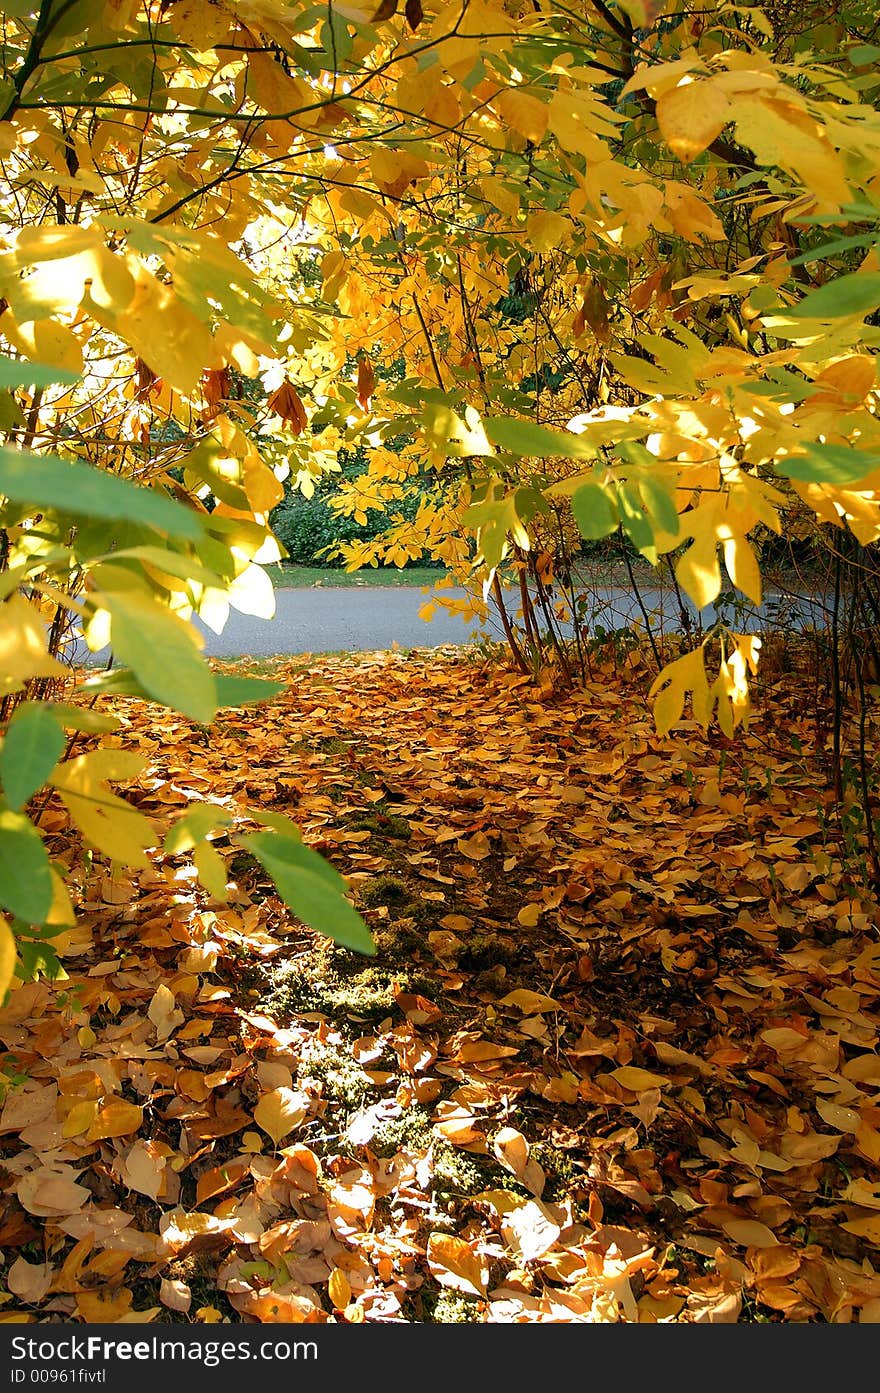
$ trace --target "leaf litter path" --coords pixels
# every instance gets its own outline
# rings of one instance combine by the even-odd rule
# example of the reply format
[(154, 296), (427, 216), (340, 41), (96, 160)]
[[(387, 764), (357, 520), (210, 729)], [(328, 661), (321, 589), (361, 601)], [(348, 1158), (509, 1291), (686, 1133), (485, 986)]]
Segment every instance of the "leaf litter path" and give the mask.
[(361, 959), (292, 922), (254, 861), (230, 855), (230, 902), (210, 900), (185, 857), (159, 858), (133, 882), (75, 851), (58, 808), (43, 816), (54, 854), (80, 867), (81, 915), (63, 944), (68, 982), (21, 986), (0, 1017), (8, 1089), (0, 1117), (3, 1321), (507, 1322), (876, 1321), (880, 1318), (880, 1057), (876, 1054), (880, 960), (875, 907), (847, 888), (816, 769), (795, 751), (809, 740), (801, 703), (772, 691), (748, 733), (722, 743), (688, 726), (658, 742), (645, 705), (643, 675), (627, 687), (612, 677), (564, 697), (461, 656), (411, 653), (280, 666), (289, 690), (273, 704), (222, 715), (210, 733), (149, 706), (120, 698), (118, 743), (150, 757), (133, 797), (162, 831), (192, 796), (287, 813), (347, 877), (380, 946), (376, 959)]

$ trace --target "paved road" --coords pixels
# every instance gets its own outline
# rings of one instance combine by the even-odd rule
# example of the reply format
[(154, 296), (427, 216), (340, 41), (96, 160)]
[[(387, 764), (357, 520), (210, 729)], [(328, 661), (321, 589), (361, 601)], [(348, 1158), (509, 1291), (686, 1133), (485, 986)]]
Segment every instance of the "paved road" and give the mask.
[[(403, 648), (459, 644), (484, 637), (502, 639), (501, 623), (493, 616), (483, 628), (475, 620), (468, 623), (438, 606), (430, 623), (421, 619), (417, 613), (427, 598), (418, 587), (366, 587), (279, 589), (276, 593), (276, 615), (270, 622), (231, 612), (222, 634), (217, 635), (204, 628), (207, 653), (214, 656), (290, 654), (387, 649), (397, 645)], [(641, 619), (639, 605), (631, 590), (614, 588), (596, 592), (591, 602), (590, 628), (593, 633), (600, 624), (607, 630), (624, 628)], [(671, 590), (647, 589), (641, 595), (656, 628), (671, 630), (681, 623), (677, 603)], [(770, 595), (759, 613), (752, 610), (731, 621), (731, 626), (748, 631), (757, 627), (772, 614), (774, 606), (785, 605), (782, 597)], [(810, 619), (809, 600), (801, 600), (800, 622)], [(715, 612), (711, 608), (703, 613), (703, 624), (711, 623)], [(464, 591), (448, 590), (443, 594), (463, 598)], [(692, 621), (697, 612), (689, 606)]]
[[(276, 616), (268, 622), (232, 611), (222, 633), (217, 635), (195, 619), (195, 624), (205, 635), (205, 652), (211, 656), (261, 656), (350, 651), (439, 646), (465, 643), (483, 638), (503, 639), (500, 621), (493, 615), (483, 628), (475, 620), (469, 623), (439, 607), (430, 623), (421, 619), (417, 613), (427, 598), (419, 587), (362, 587), (295, 588), (276, 590)], [(594, 633), (600, 625), (609, 632), (643, 622), (637, 599), (629, 589), (611, 587), (593, 592), (587, 618), (590, 631)], [(641, 597), (657, 631), (679, 628), (680, 614), (672, 589), (644, 589)], [(758, 627), (772, 614), (774, 605), (789, 605), (780, 596), (770, 595), (759, 613), (751, 609), (735, 618), (729, 615), (730, 626), (746, 632)], [(820, 622), (820, 602), (803, 597), (794, 622)], [(80, 657), (91, 662), (106, 662), (107, 649), (89, 658), (83, 647)], [(704, 625), (711, 623), (715, 612), (710, 608), (703, 612)], [(444, 595), (461, 598), (465, 593), (460, 590), (447, 590)], [(507, 604), (512, 614), (516, 607), (513, 595)], [(689, 605), (691, 619), (696, 620), (696, 611)]]
[[(211, 656), (264, 655), (376, 650), (393, 648), (430, 647), (464, 643), (482, 633), (478, 626), (438, 608), (430, 624), (419, 618), (418, 611), (428, 599), (419, 586), (276, 589), (276, 614), (272, 620), (260, 620), (232, 610), (222, 633), (217, 635), (195, 620), (205, 637), (205, 652)], [(464, 591), (448, 591), (448, 595), (464, 596)]]

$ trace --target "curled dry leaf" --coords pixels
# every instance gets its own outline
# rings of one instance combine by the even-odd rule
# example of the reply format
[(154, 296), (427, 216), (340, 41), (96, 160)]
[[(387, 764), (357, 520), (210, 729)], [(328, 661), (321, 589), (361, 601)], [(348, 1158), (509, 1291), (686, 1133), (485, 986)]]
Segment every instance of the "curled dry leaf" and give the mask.
[(369, 408), (375, 385), (375, 374), (372, 362), (369, 358), (361, 357), (358, 364), (357, 383), (357, 400), (362, 409), (366, 412)]
[(503, 1128), (495, 1137), (492, 1144), (494, 1153), (500, 1162), (534, 1195), (540, 1197), (546, 1182), (546, 1175), (542, 1167), (530, 1157), (528, 1144), (524, 1136), (513, 1128)]
[(267, 403), (268, 410), (280, 416), (283, 424), (289, 429), (293, 435), (298, 436), (305, 430), (308, 424), (308, 418), (302, 400), (290, 380), (285, 378), (284, 382), (269, 396)]
[(159, 1223), (159, 1230), (165, 1252), (174, 1256), (186, 1251), (214, 1248), (223, 1244), (235, 1224), (234, 1218), (222, 1219), (214, 1215), (197, 1212), (189, 1213), (181, 1209), (175, 1209), (163, 1215)]
[(742, 1307), (742, 1294), (738, 1291), (723, 1293), (717, 1296), (703, 1296), (696, 1294), (689, 1299), (688, 1308), (695, 1323), (707, 1323), (730, 1324), (738, 1322)]
[(150, 1020), (156, 1028), (157, 1040), (162, 1041), (167, 1039), (172, 1032), (183, 1024), (185, 1018), (182, 1010), (176, 1007), (175, 995), (163, 982), (156, 990), (151, 1000), (147, 1013)]

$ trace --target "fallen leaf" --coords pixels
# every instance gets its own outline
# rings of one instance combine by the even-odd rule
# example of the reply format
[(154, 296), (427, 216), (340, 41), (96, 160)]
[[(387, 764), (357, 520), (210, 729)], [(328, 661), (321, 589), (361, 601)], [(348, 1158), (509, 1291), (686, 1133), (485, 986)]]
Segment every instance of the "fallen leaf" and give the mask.
[(91, 1197), (90, 1191), (75, 1181), (73, 1172), (67, 1168), (59, 1169), (41, 1167), (25, 1175), (16, 1185), (16, 1194), (23, 1207), (28, 1213), (46, 1217), (71, 1214), (79, 1210)]
[(493, 1139), (493, 1151), (499, 1160), (533, 1195), (540, 1197), (546, 1182), (546, 1175), (542, 1167), (534, 1160), (530, 1158), (528, 1143), (523, 1135), (513, 1128), (503, 1128)]
[(297, 1090), (281, 1087), (264, 1094), (260, 1099), (254, 1111), (254, 1120), (270, 1137), (276, 1145), (299, 1126), (309, 1114), (309, 1100), (307, 1095)]
[(731, 1218), (725, 1220), (722, 1224), (723, 1231), (737, 1243), (751, 1247), (765, 1248), (774, 1246), (779, 1242), (772, 1231), (764, 1224), (754, 1220)]
[(99, 1109), (88, 1129), (86, 1139), (90, 1141), (101, 1140), (130, 1135), (139, 1130), (143, 1121), (143, 1108), (135, 1104), (129, 1103), (122, 1099), (112, 1099)]
[(336, 1268), (331, 1272), (328, 1282), (328, 1293), (335, 1310), (343, 1310), (348, 1306), (351, 1299), (351, 1286), (345, 1273), (340, 1268)]
[(184, 1281), (166, 1278), (162, 1278), (160, 1284), (160, 1302), (168, 1309), (187, 1314), (192, 1304), (192, 1295), (190, 1287)]
[(629, 1091), (638, 1093), (644, 1090), (667, 1087), (669, 1083), (668, 1079), (644, 1069), (633, 1066), (623, 1066), (609, 1072), (611, 1077), (622, 1087)]
[(30, 1263), (20, 1256), (10, 1266), (6, 1275), (6, 1284), (10, 1292), (22, 1300), (32, 1304), (40, 1303), (49, 1290), (54, 1274), (54, 1268), (49, 1263)]
[(488, 1267), (484, 1257), (475, 1252), (468, 1242), (451, 1235), (434, 1233), (429, 1236), (426, 1252), (428, 1265), (432, 1274), (441, 1285), (477, 1297), (485, 1296), (488, 1283)]
[(519, 988), (509, 993), (500, 1000), (501, 1005), (515, 1006), (525, 1014), (529, 1015), (562, 1010), (561, 1004), (545, 994), (523, 988)]
[(174, 993), (163, 983), (156, 990), (151, 1000), (147, 1013), (150, 1020), (156, 1028), (157, 1039), (161, 1041), (167, 1039), (172, 1032), (183, 1023), (185, 1018), (183, 1012), (176, 1005)]

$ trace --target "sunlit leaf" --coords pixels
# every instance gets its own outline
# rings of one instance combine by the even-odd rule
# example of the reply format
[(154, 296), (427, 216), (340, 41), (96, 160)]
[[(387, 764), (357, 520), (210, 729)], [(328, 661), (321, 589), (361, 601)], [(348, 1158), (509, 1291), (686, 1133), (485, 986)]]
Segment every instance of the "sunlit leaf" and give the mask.
[(348, 887), (342, 877), (312, 849), (276, 832), (254, 833), (242, 838), (242, 844), (255, 855), (274, 882), (281, 898), (303, 922), (347, 947), (369, 955), (375, 954), (375, 944), (365, 923), (344, 897)]
[(44, 923), (52, 905), (53, 891), (49, 859), (43, 841), (33, 824), (21, 813), (6, 810), (0, 812), (0, 905), (27, 923), (37, 924)]
[(120, 520), (138, 521), (171, 535), (196, 539), (202, 535), (202, 525), (198, 514), (155, 490), (140, 486), (80, 462), (0, 447), (0, 492), (13, 502), (74, 515)]

